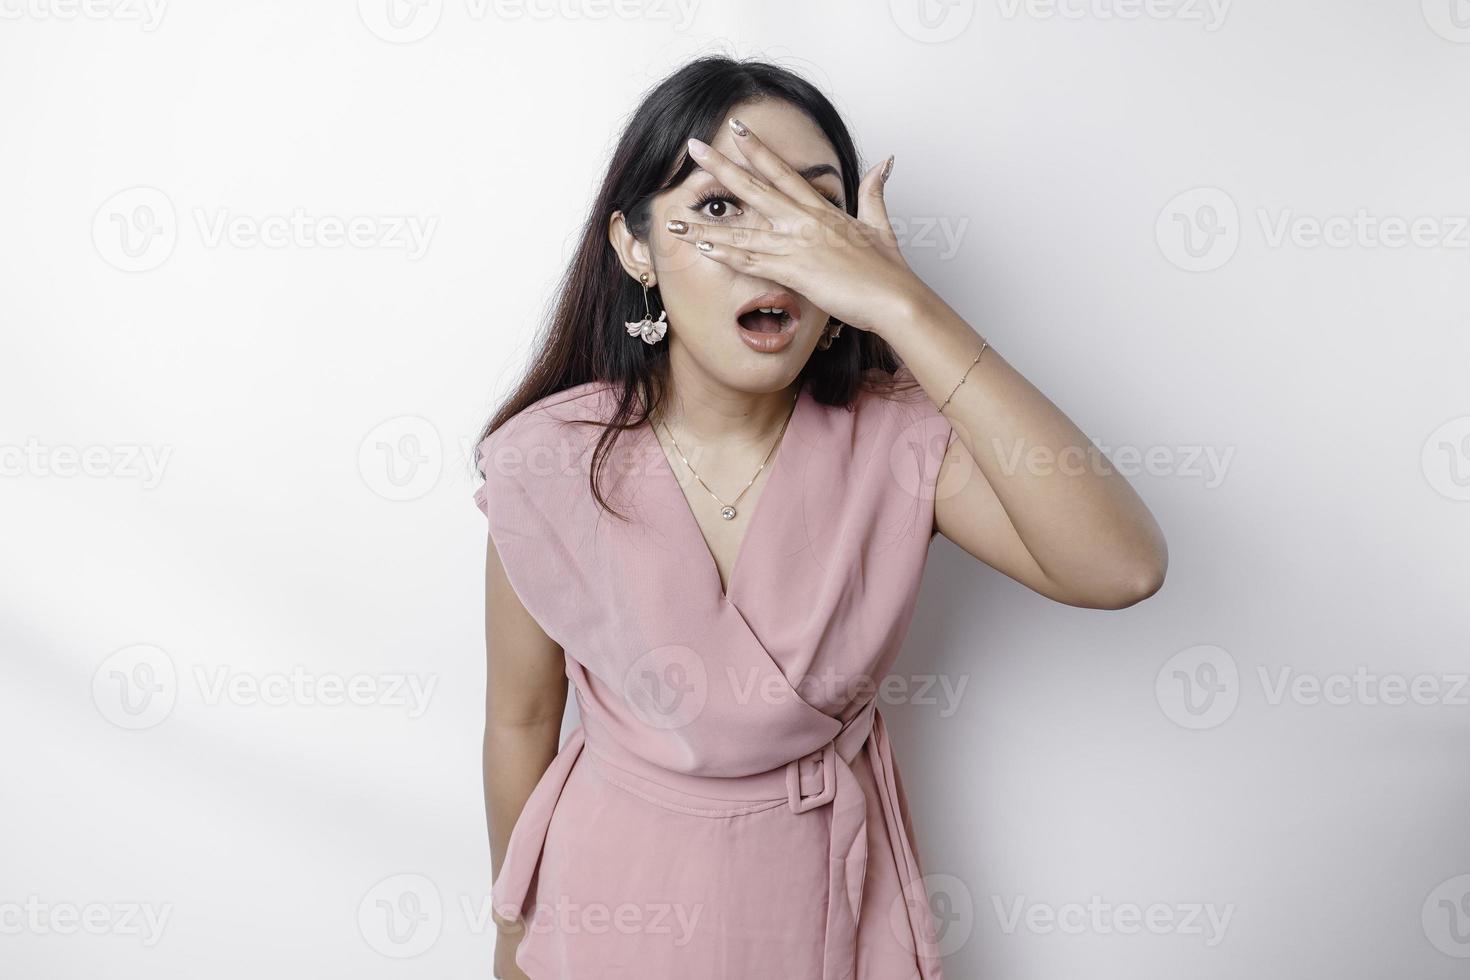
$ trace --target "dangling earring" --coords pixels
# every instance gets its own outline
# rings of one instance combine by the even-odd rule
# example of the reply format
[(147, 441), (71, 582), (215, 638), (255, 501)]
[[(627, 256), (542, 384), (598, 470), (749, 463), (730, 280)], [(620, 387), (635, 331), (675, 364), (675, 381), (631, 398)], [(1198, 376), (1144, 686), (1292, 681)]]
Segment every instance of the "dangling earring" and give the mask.
[(840, 334), (843, 325), (840, 321), (829, 318), (828, 328), (824, 328), (823, 334), (817, 345), (818, 349), (825, 350), (829, 349)]
[(645, 308), (645, 317), (640, 321), (626, 322), (625, 326), (630, 336), (640, 337), (647, 344), (655, 344), (664, 338), (667, 329), (666, 310), (662, 311), (656, 321), (652, 317), (648, 296), (648, 273), (642, 273), (639, 278), (642, 285)]

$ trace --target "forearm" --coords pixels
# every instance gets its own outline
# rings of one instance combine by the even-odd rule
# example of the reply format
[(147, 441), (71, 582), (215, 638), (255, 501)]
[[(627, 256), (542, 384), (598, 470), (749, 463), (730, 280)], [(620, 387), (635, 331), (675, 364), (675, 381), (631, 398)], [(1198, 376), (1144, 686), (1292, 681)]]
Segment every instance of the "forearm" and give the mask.
[(1061, 592), (1082, 603), (1104, 602), (1122, 586), (1126, 591), (1148, 593), (1161, 581), (1168, 558), (1163, 535), (1146, 505), (1090, 439), (1056, 405), (1010, 365), (998, 351), (987, 347), (962, 384), (954, 388), (981, 349), (983, 337), (927, 286), (881, 334), (898, 353), (937, 407), (954, 392), (943, 412), (1001, 504), (1013, 527), (1042, 574)]
[(560, 712), (553, 717), (548, 713), (545, 717), (525, 722), (510, 723), (497, 721), (493, 716), (487, 719), (483, 747), (483, 775), (486, 812), (491, 848), (492, 876), (498, 876), (508, 844), (511, 831), (532, 791), (558, 752), (561, 723)]
[[(511, 831), (533, 789), (557, 753), (561, 723), (561, 710), (549, 710), (536, 718), (509, 723), (497, 721), (491, 706), (488, 711), (483, 748), (483, 776), (485, 801), (491, 848), (492, 880), (498, 875), (503, 863)], [(496, 947), (494, 975), (505, 980), (520, 980), (525, 976), (514, 963), (515, 953), (523, 932), (522, 926), (509, 923), (491, 910), (499, 936)]]

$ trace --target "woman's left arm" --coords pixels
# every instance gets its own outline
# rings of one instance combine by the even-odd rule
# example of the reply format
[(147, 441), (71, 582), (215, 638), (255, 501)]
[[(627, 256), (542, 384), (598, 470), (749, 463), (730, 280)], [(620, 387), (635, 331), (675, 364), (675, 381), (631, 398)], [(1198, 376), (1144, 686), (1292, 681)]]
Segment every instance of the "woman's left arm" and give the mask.
[[(887, 214), (883, 191), (893, 162), (871, 169), (860, 182), (855, 216), (825, 200), (800, 173), (740, 123), (729, 121), (744, 167), (699, 140), (689, 140), (689, 155), (768, 221), (767, 229), (672, 221), (667, 230), (699, 249), (699, 254), (749, 275), (771, 279), (796, 289), (841, 322), (879, 335), (893, 347), (958, 434), (941, 465), (935, 503), (936, 528), (970, 554), (1038, 592), (1063, 603), (1092, 608), (1123, 608), (1159, 590), (1168, 562), (1162, 533), (1143, 501), (1083, 432), (995, 351), (989, 348), (966, 375), (984, 340), (906, 265)], [(959, 490), (949, 492), (957, 467), (969, 476)]]
[(1124, 608), (1150, 596), (1161, 587), (1167, 567), (1167, 549), (1161, 530), (1143, 501), (1097, 446), (1055, 405), (1012, 366), (932, 290), (915, 289), (906, 310), (875, 331), (893, 346), (935, 405), (941, 405), (957, 434), (939, 468), (934, 518), (937, 530), (976, 558), (1047, 597), (1075, 606), (1109, 609)]

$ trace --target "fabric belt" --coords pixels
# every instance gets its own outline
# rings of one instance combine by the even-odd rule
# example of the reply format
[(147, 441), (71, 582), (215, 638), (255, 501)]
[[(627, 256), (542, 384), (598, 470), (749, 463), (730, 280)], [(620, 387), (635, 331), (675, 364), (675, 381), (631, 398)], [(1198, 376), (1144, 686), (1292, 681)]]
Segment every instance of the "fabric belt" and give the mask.
[[(870, 700), (827, 744), (777, 769), (755, 775), (731, 777), (696, 776), (663, 769), (622, 749), (609, 739), (587, 740), (583, 724), (576, 728), (531, 795), (518, 819), (500, 872), (491, 888), (495, 912), (509, 922), (520, 919), (557, 797), (574, 762), (585, 746), (605, 777), (662, 806), (706, 816), (733, 816), (787, 805), (794, 813), (803, 814), (831, 806), (827, 912), (822, 980), (851, 980), (856, 972), (857, 932), (868, 859), (867, 799), (850, 765), (866, 745), (898, 873), (909, 928), (908, 947), (914, 951), (922, 980), (941, 980), (932, 913), (924, 893), (918, 862), (906, 830), (896, 772), (883, 720)], [(890, 910), (880, 910), (887, 929)]]

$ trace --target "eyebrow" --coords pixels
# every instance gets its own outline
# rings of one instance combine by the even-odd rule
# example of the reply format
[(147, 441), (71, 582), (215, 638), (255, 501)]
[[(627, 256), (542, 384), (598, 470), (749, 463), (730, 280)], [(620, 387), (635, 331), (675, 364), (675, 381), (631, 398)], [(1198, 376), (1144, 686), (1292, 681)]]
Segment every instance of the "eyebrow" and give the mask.
[(812, 181), (821, 176), (830, 175), (840, 178), (840, 174), (836, 167), (824, 163), (811, 166), (798, 171), (799, 174), (808, 181)]
[[(837, 168), (831, 164), (821, 163), (796, 170), (797, 174), (809, 182), (823, 176), (830, 175), (840, 179), (841, 175)], [(695, 163), (695, 170), (708, 176), (717, 179), (716, 175)], [(736, 162), (737, 167), (755, 175), (757, 172)]]

